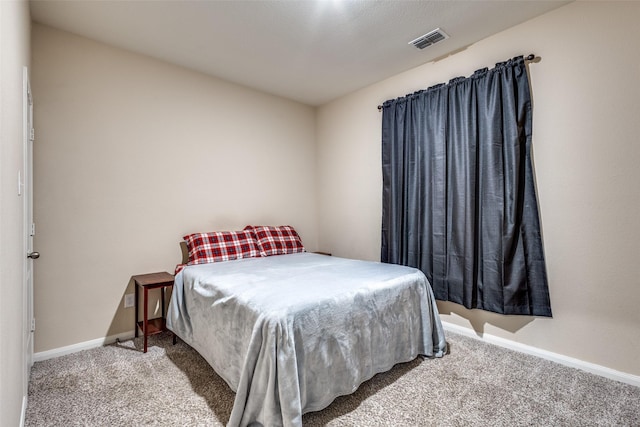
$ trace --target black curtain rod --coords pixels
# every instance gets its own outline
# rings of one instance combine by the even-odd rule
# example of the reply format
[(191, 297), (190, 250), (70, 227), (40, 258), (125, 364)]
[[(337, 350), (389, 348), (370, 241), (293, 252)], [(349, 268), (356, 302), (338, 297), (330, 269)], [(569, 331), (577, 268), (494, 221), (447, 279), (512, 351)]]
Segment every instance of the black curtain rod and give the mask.
[[(535, 54), (530, 54), (524, 58), (527, 61), (531, 61), (535, 59)], [(377, 107), (379, 111), (382, 111), (383, 107), (382, 105), (378, 105)]]

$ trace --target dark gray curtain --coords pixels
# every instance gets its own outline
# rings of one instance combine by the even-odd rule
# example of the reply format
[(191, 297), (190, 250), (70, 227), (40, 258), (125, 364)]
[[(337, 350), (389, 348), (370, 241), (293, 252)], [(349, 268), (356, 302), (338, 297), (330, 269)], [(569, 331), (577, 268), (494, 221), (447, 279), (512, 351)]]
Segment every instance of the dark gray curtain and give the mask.
[(418, 267), (427, 275), (437, 299), (452, 301), (468, 308), (476, 308), (504, 314), (551, 316), (551, 311), (530, 152), (532, 123), (529, 83), (524, 58), (518, 57), (492, 68), (479, 70), (468, 78), (460, 78), (383, 104), (382, 133), (383, 205), (381, 261)]

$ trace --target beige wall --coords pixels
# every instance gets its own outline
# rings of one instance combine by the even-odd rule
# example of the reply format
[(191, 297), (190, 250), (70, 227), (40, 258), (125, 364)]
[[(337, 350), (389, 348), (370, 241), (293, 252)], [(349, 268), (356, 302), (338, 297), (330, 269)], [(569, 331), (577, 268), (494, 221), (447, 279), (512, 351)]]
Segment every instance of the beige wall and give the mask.
[(297, 228), (310, 251), (317, 248), (315, 176), (315, 109), (245, 88), (34, 23), (32, 35), (33, 74), (32, 83), (35, 100), (35, 220), (37, 224), (36, 248), (43, 256), (37, 261), (35, 290), (36, 352), (52, 349), (133, 331), (133, 309), (122, 309), (123, 295), (134, 290), (129, 282), (131, 275), (157, 271), (172, 271), (180, 259), (179, 241), (184, 233), (241, 228), (247, 224), (290, 224)]
[(0, 165), (0, 426), (16, 426), (20, 423), (23, 398), (26, 394), (25, 371), (26, 356), (24, 351), (23, 332), (25, 312), (23, 285), (24, 242), (23, 237), (23, 198), (18, 195), (18, 172), (23, 170), (23, 66), (29, 66), (30, 54), (29, 48), (30, 32), (30, 21), (27, 1), (0, 1)]
[(378, 260), (380, 248), (381, 194), (380, 125), (382, 119), (375, 106), (386, 100), (419, 90), (517, 55), (535, 53), (542, 61), (529, 65), (534, 103), (533, 150), (554, 319), (502, 316), (476, 310), (470, 311), (451, 303), (439, 303), (443, 320), (469, 328), (636, 375), (640, 375), (640, 332), (640, 263), (637, 258), (640, 253), (640, 146), (640, 52), (637, 42), (640, 38), (640, 2), (576, 2), (481, 41), (457, 54), (398, 75), (321, 107), (317, 116), (320, 247), (337, 255)]

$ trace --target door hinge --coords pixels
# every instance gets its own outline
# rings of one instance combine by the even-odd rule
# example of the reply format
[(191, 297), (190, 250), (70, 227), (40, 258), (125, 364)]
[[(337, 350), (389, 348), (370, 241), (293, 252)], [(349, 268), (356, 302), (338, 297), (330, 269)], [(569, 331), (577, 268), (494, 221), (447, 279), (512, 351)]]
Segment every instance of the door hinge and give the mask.
[(34, 332), (36, 327), (36, 322), (35, 318), (32, 318), (31, 325), (31, 332)]
[(36, 129), (32, 128), (30, 130), (30, 140), (33, 141), (34, 141), (35, 137), (35, 130)]
[(35, 223), (32, 223), (31, 226), (31, 232), (30, 234), (31, 236), (35, 236)]

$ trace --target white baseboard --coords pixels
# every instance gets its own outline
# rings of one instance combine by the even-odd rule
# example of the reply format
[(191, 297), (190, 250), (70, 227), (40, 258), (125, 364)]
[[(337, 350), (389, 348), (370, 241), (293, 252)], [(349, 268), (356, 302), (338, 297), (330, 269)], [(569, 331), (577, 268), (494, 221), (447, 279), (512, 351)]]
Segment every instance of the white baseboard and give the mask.
[(24, 426), (26, 419), (27, 399), (27, 395), (26, 395), (24, 396), (23, 396), (21, 413), (20, 422), (19, 426), (21, 427), (25, 427)]
[(640, 376), (618, 371), (599, 365), (556, 353), (548, 351), (485, 333), (481, 335), (476, 334), (472, 329), (443, 321), (442, 324), (444, 329), (449, 331), (480, 340), (519, 352), (532, 355), (570, 367), (575, 368), (607, 378), (635, 386), (640, 388)]
[[(442, 323), (444, 329), (469, 337), (477, 339), (506, 348), (552, 361), (570, 367), (575, 368), (610, 379), (640, 387), (640, 376), (619, 371), (599, 365), (545, 350), (489, 334), (484, 333), (480, 336), (471, 329), (444, 321)], [(34, 362), (41, 361), (113, 343), (117, 340), (127, 340), (134, 337), (135, 331), (131, 331), (123, 333), (42, 352), (34, 353)], [(23, 417), (26, 409), (26, 401), (23, 401)]]
[(84, 350), (103, 346), (117, 341), (118, 340), (126, 340), (134, 338), (135, 334), (134, 330), (122, 333), (79, 343), (46, 351), (35, 353), (33, 357), (34, 362), (44, 361), (45, 360), (70, 354)]

